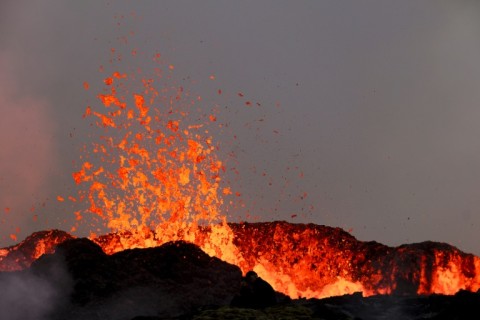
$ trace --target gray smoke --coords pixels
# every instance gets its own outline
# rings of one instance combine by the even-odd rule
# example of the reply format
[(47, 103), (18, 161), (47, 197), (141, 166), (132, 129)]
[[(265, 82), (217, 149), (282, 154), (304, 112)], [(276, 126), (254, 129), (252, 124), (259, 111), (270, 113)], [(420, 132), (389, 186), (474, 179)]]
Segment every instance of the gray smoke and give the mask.
[(50, 319), (50, 314), (66, 303), (72, 288), (72, 280), (63, 261), (56, 260), (46, 266), (43, 266), (39, 269), (29, 269), (17, 272), (5, 272), (0, 274), (0, 286), (2, 294), (0, 300), (0, 320), (37, 320)]

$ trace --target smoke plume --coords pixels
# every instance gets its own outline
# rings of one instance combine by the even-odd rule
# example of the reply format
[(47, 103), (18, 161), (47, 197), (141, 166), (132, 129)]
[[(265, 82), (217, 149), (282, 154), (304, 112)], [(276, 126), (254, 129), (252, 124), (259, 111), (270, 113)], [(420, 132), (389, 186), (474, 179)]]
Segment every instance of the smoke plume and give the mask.
[(64, 305), (72, 287), (72, 281), (70, 276), (63, 261), (57, 259), (39, 269), (29, 269), (17, 272), (5, 272), (0, 274), (0, 288), (2, 288), (2, 297), (0, 300), (1, 320), (37, 320), (48, 319), (51, 312), (58, 310), (60, 306)]

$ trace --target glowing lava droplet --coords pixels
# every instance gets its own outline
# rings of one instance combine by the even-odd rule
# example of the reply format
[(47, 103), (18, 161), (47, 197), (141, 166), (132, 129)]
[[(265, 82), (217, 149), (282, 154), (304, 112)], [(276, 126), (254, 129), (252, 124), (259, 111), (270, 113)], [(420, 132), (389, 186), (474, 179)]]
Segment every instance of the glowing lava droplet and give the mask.
[[(87, 117), (95, 117), (96, 126), (103, 130), (99, 142), (93, 143), (79, 171), (73, 173), (74, 182), (83, 187), (79, 198), (89, 202), (88, 212), (97, 216), (112, 232), (135, 234), (127, 247), (141, 247), (157, 245), (168, 241), (181, 239), (203, 244), (202, 248), (208, 253), (218, 255), (232, 263), (238, 262), (236, 256), (232, 254), (231, 235), (225, 219), (220, 213), (223, 201), (220, 196), (230, 189), (220, 188), (221, 175), (226, 169), (215, 153), (217, 147), (209, 133), (208, 126), (216, 115), (203, 113), (200, 108), (194, 109), (196, 101), (184, 88), (165, 85), (159, 90), (154, 85), (161, 86), (161, 72), (157, 74), (157, 78), (141, 79), (140, 86), (137, 76), (114, 72), (111, 77), (104, 78), (105, 90), (97, 96), (101, 103), (99, 107), (88, 107)], [(210, 226), (210, 238), (206, 239), (197, 232), (199, 226)], [(145, 230), (153, 230), (155, 241), (145, 241), (148, 237)], [(228, 246), (229, 253), (224, 252), (219, 246)], [(77, 221), (81, 220), (82, 215), (76, 214)], [(96, 238), (92, 232), (91, 238)], [(135, 92), (129, 91), (136, 88)]]

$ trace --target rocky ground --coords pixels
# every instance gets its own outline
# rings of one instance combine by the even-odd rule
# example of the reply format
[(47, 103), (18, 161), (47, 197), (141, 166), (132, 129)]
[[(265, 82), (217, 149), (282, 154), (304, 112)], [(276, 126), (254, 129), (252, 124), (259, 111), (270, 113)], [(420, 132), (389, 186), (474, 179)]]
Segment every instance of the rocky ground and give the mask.
[(440, 320), (467, 319), (477, 319), (476, 311), (480, 301), (480, 294), (468, 292), (460, 292), (453, 296), (434, 295), (426, 296), (410, 296), (406, 297), (394, 296), (374, 296), (365, 298), (358, 294), (323, 299), (295, 300), (273, 307), (262, 310), (240, 309), (225, 307), (215, 309), (199, 311), (189, 319), (287, 319), (358, 320), (362, 319), (407, 320), (433, 319)]
[(391, 295), (363, 297), (361, 293), (323, 299), (301, 299), (291, 300), (278, 292), (278, 305), (263, 309), (233, 308), (228, 305), (239, 289), (242, 273), (238, 267), (206, 254), (195, 245), (181, 241), (167, 243), (157, 248), (125, 250), (112, 255), (106, 255), (98, 245), (85, 238), (67, 240), (59, 244), (55, 253), (42, 256), (26, 270), (0, 273), (0, 286), (2, 290), (2, 298), (0, 302), (0, 320), (40, 320), (44, 319), (59, 320), (106, 319), (110, 320), (211, 319), (351, 319), (419, 319), (475, 319), (474, 315), (480, 304), (480, 294), (462, 290), (453, 296), (441, 295)]

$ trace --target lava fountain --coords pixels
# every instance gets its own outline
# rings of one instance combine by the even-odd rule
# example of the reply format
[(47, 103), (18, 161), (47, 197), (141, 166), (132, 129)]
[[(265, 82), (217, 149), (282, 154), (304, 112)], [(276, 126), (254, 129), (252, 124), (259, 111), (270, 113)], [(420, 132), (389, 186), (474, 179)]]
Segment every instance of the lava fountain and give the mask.
[[(116, 71), (104, 78), (104, 89), (97, 97), (100, 104), (86, 107), (85, 117), (94, 119), (95, 126), (102, 130), (101, 139), (88, 148), (79, 171), (73, 173), (73, 178), (81, 189), (77, 200), (90, 203), (87, 212), (76, 212), (78, 222), (85, 220), (99, 221), (110, 229), (111, 234), (106, 236), (91, 234), (90, 238), (99, 244), (107, 254), (111, 254), (125, 249), (157, 246), (171, 240), (186, 240), (196, 244), (207, 253), (240, 267), (244, 273), (250, 269), (254, 269), (277, 289), (293, 297), (304, 296), (313, 297), (333, 295), (326, 288), (313, 289), (311, 285), (297, 288), (292, 275), (277, 269), (269, 261), (262, 259), (253, 263), (244, 257), (236, 242), (235, 235), (222, 212), (223, 198), (233, 196), (230, 186), (222, 185), (222, 174), (226, 171), (225, 166), (218, 156), (218, 148), (210, 132), (217, 119), (215, 112), (205, 113), (205, 109), (196, 105), (202, 103), (201, 97), (191, 95), (181, 86), (172, 86), (169, 77), (175, 67), (163, 65), (158, 54), (152, 60), (158, 65), (152, 77), (146, 78), (139, 73), (129, 74)], [(361, 290), (361, 285), (346, 282), (335, 284), (335, 290), (344, 293)], [(91, 218), (84, 219), (86, 214)]]
[[(238, 223), (227, 222), (224, 200), (236, 195), (222, 179), (226, 170), (213, 136), (217, 115), (196, 105), (203, 103), (200, 97), (191, 95), (184, 87), (171, 85), (170, 76), (175, 67), (163, 64), (158, 54), (152, 57), (157, 66), (152, 77), (143, 77), (141, 72), (129, 74), (116, 71), (105, 77), (103, 91), (97, 95), (97, 104), (87, 107), (84, 117), (93, 120), (93, 125), (102, 133), (94, 143), (85, 147), (80, 166), (72, 175), (79, 188), (79, 195), (67, 197), (72, 201), (88, 204), (88, 210), (75, 212), (77, 223), (70, 229), (73, 233), (83, 224), (90, 224), (89, 230), (97, 230), (99, 225), (107, 227), (111, 232), (101, 235), (92, 232), (89, 237), (109, 255), (126, 249), (152, 247), (176, 240), (185, 240), (197, 245), (208, 254), (240, 267), (244, 273), (252, 269), (272, 284), (275, 289), (292, 297), (318, 298), (360, 292), (365, 295), (386, 294), (453, 294), (462, 289), (476, 292), (480, 287), (480, 258), (463, 252), (447, 244), (428, 242), (401, 246), (394, 248), (374, 242), (361, 242), (342, 229), (310, 224), (291, 224), (286, 222)], [(20, 270), (45, 253), (51, 253), (57, 244), (73, 237), (65, 232), (52, 230), (34, 234), (15, 246), (0, 249), (0, 270)], [(91, 90), (86, 82), (85, 89)]]
[(427, 243), (393, 248), (374, 243), (362, 243), (343, 230), (313, 225), (293, 225), (281, 222), (257, 224), (239, 224), (227, 223), (226, 216), (222, 214), (223, 198), (232, 195), (231, 187), (222, 185), (222, 175), (226, 169), (218, 154), (218, 147), (210, 133), (210, 128), (216, 124), (216, 115), (196, 106), (202, 99), (190, 95), (183, 87), (161, 86), (163, 77), (174, 69), (170, 65), (166, 70), (156, 69), (156, 77), (138, 79), (138, 75), (129, 75), (117, 72), (104, 79), (105, 91), (98, 95), (100, 108), (87, 107), (86, 116), (96, 117), (96, 125), (104, 130), (101, 143), (95, 144), (92, 150), (97, 159), (96, 163), (85, 161), (79, 171), (74, 173), (74, 179), (79, 185), (88, 187), (80, 195), (80, 200), (87, 200), (90, 205), (89, 212), (95, 215), (109, 227), (112, 233), (102, 236), (93, 235), (89, 236), (109, 254), (131, 248), (157, 246), (171, 240), (185, 240), (195, 243), (207, 253), (240, 267), (243, 272), (253, 269), (272, 284), (275, 289), (292, 297), (319, 298), (361, 291), (365, 295), (401, 293), (428, 294), (432, 293), (455, 294), (459, 289), (476, 290), (480, 287), (480, 259), (447, 245)]
[[(94, 117), (96, 126), (103, 130), (100, 141), (94, 143), (86, 155), (79, 171), (73, 173), (74, 180), (82, 188), (77, 200), (89, 202), (89, 208), (86, 213), (76, 212), (78, 222), (82, 221), (85, 214), (93, 215), (115, 233), (131, 235), (122, 244), (121, 249), (156, 246), (171, 240), (184, 240), (199, 244), (205, 252), (219, 257), (228, 262), (241, 265), (242, 258), (232, 243), (232, 234), (221, 211), (224, 196), (233, 194), (228, 186), (221, 186), (222, 174), (226, 168), (217, 155), (217, 147), (209, 130), (216, 122), (216, 114), (206, 112), (196, 104), (201, 102), (201, 97), (191, 95), (182, 87), (171, 86), (167, 81), (174, 68), (171, 64), (162, 68), (160, 55), (156, 54), (152, 59), (158, 66), (151, 78), (139, 78), (139, 74), (114, 73), (104, 79), (105, 89), (98, 95), (99, 107), (87, 107), (84, 117)], [(103, 242), (104, 251), (111, 254), (119, 249)], [(207, 226), (209, 233), (198, 232)], [(96, 235), (92, 233), (89, 238), (96, 239)]]

